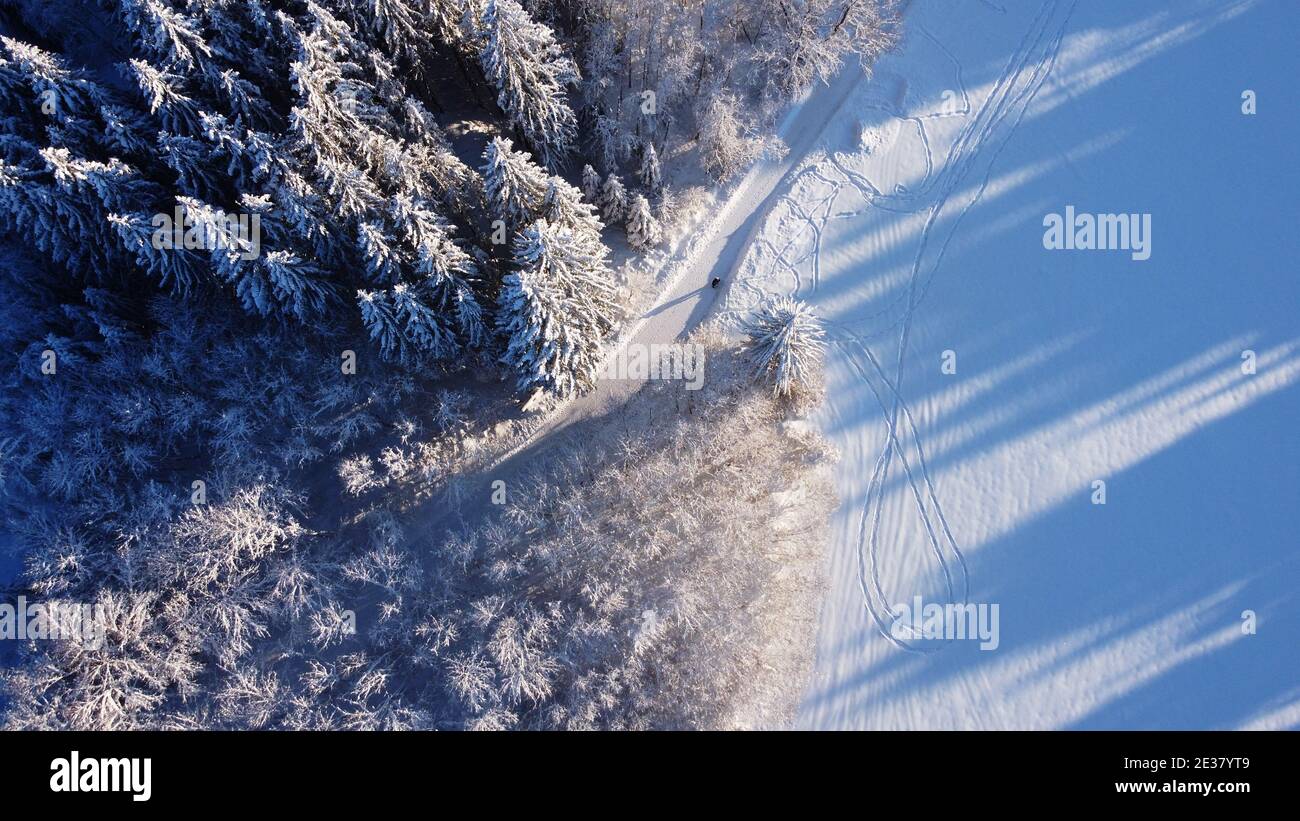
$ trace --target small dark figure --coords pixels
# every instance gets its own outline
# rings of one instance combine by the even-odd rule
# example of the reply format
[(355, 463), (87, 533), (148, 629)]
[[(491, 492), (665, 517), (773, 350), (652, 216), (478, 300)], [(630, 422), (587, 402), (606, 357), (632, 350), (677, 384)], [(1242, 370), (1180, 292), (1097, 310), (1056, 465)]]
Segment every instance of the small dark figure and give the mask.
[(711, 284), (711, 288), (716, 289), (721, 281), (719, 277), (713, 277)]

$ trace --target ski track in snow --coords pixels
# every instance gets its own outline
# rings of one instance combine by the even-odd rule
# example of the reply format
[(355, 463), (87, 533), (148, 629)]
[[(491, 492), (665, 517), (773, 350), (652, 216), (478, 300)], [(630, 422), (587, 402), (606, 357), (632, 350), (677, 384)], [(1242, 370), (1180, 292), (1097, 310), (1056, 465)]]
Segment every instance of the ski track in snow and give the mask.
[[(891, 604), (880, 579), (880, 537), (883, 491), (896, 457), (904, 473), (929, 544), (942, 575), (949, 603), (966, 603), (970, 587), (969, 568), (946, 519), (925, 460), (923, 441), (901, 388), (911, 323), (951, 238), (952, 230), (941, 240), (930, 276), (922, 282), (922, 269), (933, 230), (950, 197), (966, 176), (992, 134), (1018, 107), (1020, 113), (1002, 141), (1010, 137), (1026, 107), (1049, 72), (1069, 18), (1069, 8), (1059, 21), (1053, 13), (1061, 3), (1054, 0), (1044, 3), (1028, 34), (998, 79), (988, 99), (935, 177), (932, 153), (922, 121), (939, 116), (965, 116), (971, 112), (969, 95), (961, 80), (961, 65), (933, 35), (918, 25), (915, 31), (945, 52), (954, 65), (964, 107), (949, 114), (910, 116), (891, 104), (870, 106), (917, 127), (924, 147), (924, 182), (918, 191), (889, 195), (832, 159), (827, 163), (842, 179), (829, 179), (819, 166), (808, 172), (829, 184), (833, 191), (808, 209), (791, 195), (784, 204), (806, 224), (812, 235), (811, 250), (792, 261), (784, 257), (794, 240), (775, 253), (775, 262), (795, 277), (788, 296), (807, 299), (816, 293), (820, 280), (820, 252), (824, 228), (829, 220), (857, 216), (858, 211), (836, 213), (833, 208), (844, 186), (850, 187), (871, 206), (906, 214), (928, 210), (929, 216), (920, 237), (906, 291), (867, 319), (888, 313), (903, 301), (901, 319), (877, 332), (877, 336), (898, 328), (898, 355), (892, 379), (871, 350), (867, 340), (842, 323), (827, 322), (829, 337), (879, 404), (886, 432), (859, 516), (858, 573), (863, 602), (884, 638), (903, 650), (920, 653), (942, 650), (942, 643), (912, 644), (895, 637)], [(761, 287), (746, 280), (740, 284), (754, 303), (769, 295)], [(901, 436), (910, 438), (915, 451), (915, 466), (900, 441), (899, 413), (907, 424)], [(809, 261), (812, 273), (807, 284), (798, 273), (798, 265)], [(978, 200), (992, 168), (992, 162), (982, 184), (962, 213)], [(743, 309), (723, 313), (737, 320)], [(929, 196), (932, 186), (940, 190), (932, 200)], [(886, 389), (883, 397), (876, 380)]]
[[(832, 593), (824, 611), (818, 670), (799, 724), (812, 727), (971, 728), (1071, 726), (1105, 707), (1107, 694), (1117, 698), (1139, 684), (1227, 644), (1233, 628), (1193, 642), (1188, 628), (1221, 599), (1209, 596), (1110, 649), (1102, 647), (1069, 670), (1043, 675), (1024, 693), (1014, 692), (1029, 668), (1099, 642), (1122, 619), (1111, 614), (1100, 626), (1081, 623), (1055, 647), (1018, 649), (1009, 661), (949, 662), (929, 673), (924, 660), (961, 642), (922, 641), (893, 616), (893, 603), (930, 589), (926, 602), (968, 603), (973, 587), (996, 589), (997, 579), (977, 579), (956, 534), (972, 532), (987, 542), (988, 522), (949, 520), (931, 463), (934, 406), (921, 422), (903, 379), (909, 365), (916, 372), (912, 330), (961, 225), (990, 189), (998, 161), (1050, 77), (1076, 107), (1076, 93), (1052, 76), (1078, 7), (1077, 0), (1043, 0), (1008, 8), (983, 0), (976, 5), (913, 3), (906, 24), (908, 43), (879, 66), (878, 83), (898, 82), (905, 91), (856, 94), (851, 110), (885, 116), (885, 122), (864, 128), (861, 151), (831, 151), (844, 140), (827, 127), (825, 157), (797, 173), (755, 237), (719, 314), (733, 323), (771, 295), (784, 294), (822, 306), (833, 356), (844, 373), (840, 394), (862, 394), (864, 399), (830, 397), (822, 415), (827, 431), (844, 431), (845, 463), (862, 471), (866, 488), (855, 496), (856, 479), (846, 489), (855, 524), (842, 530), (832, 556), (832, 585), (853, 573), (861, 610), (888, 647), (918, 661), (894, 663), (884, 648), (856, 630), (844, 595)], [(978, 40), (987, 28), (1023, 32), (1000, 71), (977, 90), (966, 86), (967, 68), (926, 25), (932, 21)], [(960, 106), (931, 112), (909, 97), (910, 69), (948, 59), (955, 87), (942, 95)], [(1296, 381), (1295, 341), (1274, 347), (1269, 360), (1279, 366), (1267, 384), (1257, 385), (1232, 407), (1208, 410), (1195, 423), (1219, 417)], [(1249, 9), (1246, 2), (1192, 23), (1173, 24), (1146, 39), (1151, 55)], [(887, 289), (844, 309), (842, 292), (866, 283), (844, 284), (843, 259), (831, 261), (833, 291), (823, 298), (830, 253), (848, 257), (849, 276), (884, 279)], [(912, 249), (905, 276), (890, 279), (859, 260), (886, 255), (892, 243)], [(1147, 725), (1210, 726), (1206, 719), (1168, 713), (1157, 705), (1144, 714)], [(1283, 706), (1274, 705), (1246, 724), (1275, 727), (1300, 713), (1283, 695)], [(1044, 344), (1046, 359), (1078, 343), (1077, 336), (1066, 334)], [(913, 179), (890, 186), (881, 180), (906, 165)], [(998, 463), (1001, 451), (983, 461), (1027, 475), (1039, 468)], [(1108, 410), (1123, 431), (1126, 401)], [(957, 507), (968, 514), (977, 497), (967, 491)], [(1169, 382), (1162, 376), (1140, 389), (1153, 394)], [(1141, 60), (1117, 47), (1114, 62)], [(1082, 178), (1068, 152), (1060, 164)], [(836, 228), (843, 223), (860, 227), (855, 238)], [(914, 526), (904, 527), (903, 503), (913, 512)], [(1103, 726), (1127, 726), (1112, 717), (1097, 720)], [(963, 122), (955, 135), (942, 129), (956, 120)], [(845, 251), (849, 237), (867, 247)], [(914, 48), (930, 48), (935, 54), (908, 55)], [(1180, 400), (1168, 412), (1175, 417), (1186, 404)], [(1174, 689), (1172, 695), (1192, 701), (1197, 697)], [(869, 425), (864, 400), (879, 423)], [(1016, 519), (1002, 510), (990, 519)], [(845, 695), (847, 681), (862, 691)], [(945, 280), (963, 272), (942, 269)], [(1043, 502), (1012, 502), (1027, 509)], [(851, 552), (854, 570), (842, 562)], [(1112, 465), (1134, 464), (1106, 457)], [(901, 146), (908, 133), (916, 143)]]

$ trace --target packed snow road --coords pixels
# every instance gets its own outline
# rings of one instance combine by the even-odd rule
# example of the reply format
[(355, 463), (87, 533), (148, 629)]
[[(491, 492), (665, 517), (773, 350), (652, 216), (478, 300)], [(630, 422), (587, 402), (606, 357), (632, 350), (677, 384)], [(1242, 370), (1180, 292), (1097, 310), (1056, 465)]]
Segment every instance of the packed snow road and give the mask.
[[(789, 149), (783, 157), (758, 161), (735, 186), (717, 214), (705, 222), (700, 234), (684, 244), (676, 258), (669, 261), (666, 287), (654, 306), (627, 330), (611, 356), (624, 346), (670, 343), (681, 340), (713, 312), (715, 300), (727, 291), (727, 285), (768, 211), (788, 190), (790, 178), (819, 143), (827, 127), (840, 115), (845, 101), (868, 81), (864, 72), (856, 65), (840, 73), (831, 84), (816, 87), (786, 115), (778, 131)], [(570, 428), (583, 420), (616, 410), (644, 384), (636, 379), (601, 379), (594, 390), (558, 408), (525, 446), (531, 446), (547, 435)], [(721, 279), (721, 288), (710, 288), (713, 278)]]
[[(828, 401), (820, 422), (843, 455), (816, 675), (805, 696), (799, 725), (812, 728), (1293, 727), (1300, 725), (1300, 505), (1300, 447), (1293, 427), (1300, 405), (1300, 289), (1296, 281), (1297, 111), (1291, 86), (1300, 66), (1289, 39), (1300, 25), (1300, 7), (1288, 2), (1089, 3), (940, 1), (911, 4), (904, 47), (881, 62), (871, 83), (857, 84), (819, 137), (826, 155), (787, 180), (744, 257), (722, 313), (737, 317), (771, 294), (791, 294), (814, 304), (829, 328)], [(1069, 220), (1067, 241), (1044, 232)]]

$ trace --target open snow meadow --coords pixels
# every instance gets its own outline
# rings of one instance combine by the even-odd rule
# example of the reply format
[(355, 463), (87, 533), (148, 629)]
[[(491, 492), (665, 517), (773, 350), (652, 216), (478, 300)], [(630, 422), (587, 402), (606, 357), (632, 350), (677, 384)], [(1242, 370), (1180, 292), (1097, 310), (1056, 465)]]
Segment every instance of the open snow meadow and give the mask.
[[(724, 314), (738, 313), (777, 293), (809, 302), (828, 325), (827, 402), (817, 421), (842, 454), (834, 476), (840, 499), (829, 554), (831, 586), (821, 612), (816, 667), (795, 726), (807, 728), (1294, 728), (1300, 725), (1300, 440), (1300, 295), (1296, 201), (1300, 6), (1287, 0), (1154, 2), (918, 0), (905, 11), (905, 42), (860, 80), (759, 230), (727, 294)], [(948, 614), (947, 628), (914, 613)]]

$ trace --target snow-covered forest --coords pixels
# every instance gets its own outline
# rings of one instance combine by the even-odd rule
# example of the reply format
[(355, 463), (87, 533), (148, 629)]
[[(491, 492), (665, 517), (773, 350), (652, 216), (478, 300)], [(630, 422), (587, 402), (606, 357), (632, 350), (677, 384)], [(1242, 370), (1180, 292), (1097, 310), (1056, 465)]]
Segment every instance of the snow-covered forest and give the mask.
[(1300, 728), (1297, 408), (1300, 374), (1294, 221), (1296, 5), (1292, 0), (640, 0), (0, 0), (0, 551), (0, 727), (7, 729), (1089, 729)]
[[(756, 159), (785, 151), (773, 127), (783, 105), (851, 60), (869, 64), (898, 38), (891, 5), (875, 0), (654, 0), (2, 0), (0, 15), (0, 349), (8, 362), (0, 405), (0, 483), (7, 548), (23, 563), (7, 594), (100, 606), (107, 629), (103, 642), (29, 642), (6, 669), (6, 724), (21, 728), (272, 727), (679, 727), (767, 725), (789, 715), (799, 688), (774, 685), (806, 674), (816, 587), (818, 536), (833, 504), (821, 439), (790, 421), (816, 401), (822, 343), (806, 306), (776, 305), (742, 343), (710, 331), (711, 377), (699, 395), (655, 385), (638, 402), (661, 417), (539, 460), (501, 503), (473, 497), (495, 436), (527, 426), (519, 407), (546, 407), (592, 390), (603, 355), (629, 317), (619, 262), (652, 251), (681, 228), (675, 181), (725, 183)], [(710, 418), (747, 420), (720, 435)]]

